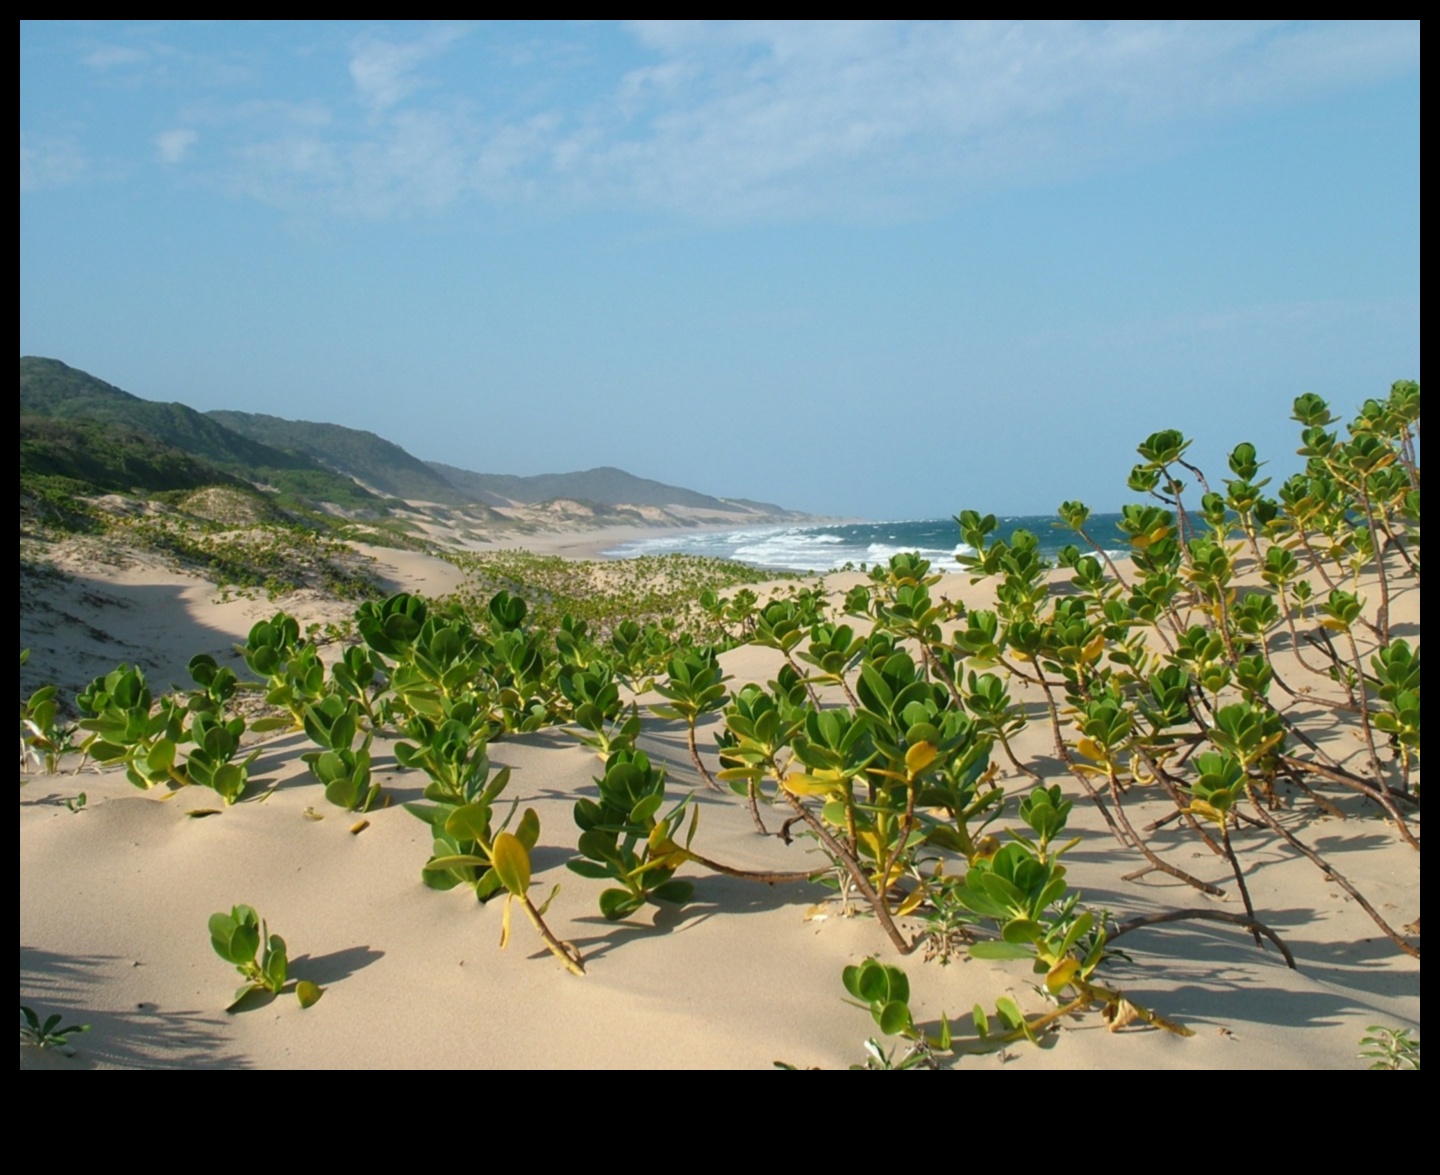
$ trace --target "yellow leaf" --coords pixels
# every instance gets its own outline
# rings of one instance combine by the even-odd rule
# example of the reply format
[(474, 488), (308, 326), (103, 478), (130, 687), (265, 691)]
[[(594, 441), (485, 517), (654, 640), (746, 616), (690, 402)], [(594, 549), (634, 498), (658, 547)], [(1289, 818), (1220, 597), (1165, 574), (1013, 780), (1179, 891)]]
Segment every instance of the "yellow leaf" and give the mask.
[(937, 755), (937, 748), (929, 742), (920, 742), (912, 745), (907, 749), (905, 759), (907, 770), (912, 777), (917, 775), (932, 763)]
[(529, 854), (524, 845), (515, 835), (502, 831), (496, 835), (491, 851), (492, 864), (506, 889), (513, 895), (524, 895), (529, 888), (531, 871)]
[(1047, 974), (1045, 981), (1046, 988), (1053, 994), (1058, 995), (1080, 971), (1080, 963), (1072, 957), (1067, 957), (1052, 967)]
[(510, 933), (510, 925), (511, 907), (513, 900), (513, 895), (507, 895), (502, 916), (502, 925), (499, 946), (502, 951), (507, 946)]
[(819, 776), (796, 772), (787, 775), (783, 781), (783, 785), (787, 791), (799, 796), (812, 795), (826, 795), (838, 790), (838, 779)]
[(997, 837), (990, 835), (984, 835), (976, 842), (975, 850), (970, 859), (971, 863), (978, 859), (992, 860), (1001, 847)]

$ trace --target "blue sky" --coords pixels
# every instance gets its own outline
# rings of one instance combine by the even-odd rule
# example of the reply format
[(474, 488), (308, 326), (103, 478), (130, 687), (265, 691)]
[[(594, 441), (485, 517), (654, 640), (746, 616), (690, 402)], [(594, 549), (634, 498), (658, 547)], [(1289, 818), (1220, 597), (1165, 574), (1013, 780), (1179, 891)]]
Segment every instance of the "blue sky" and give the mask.
[(878, 518), (943, 516), (963, 509), (1046, 513), (1066, 498), (1115, 509), (1139, 440), (1160, 427), (1184, 429), (1199, 463), (1219, 475), (1232, 444), (1253, 440), (1278, 476), (1297, 467), (1290, 400), (1314, 390), (1343, 414), (1419, 371), (1419, 24), (1410, 22), (870, 23), (21, 23), (21, 353), (56, 357), (142, 396), (370, 428), (422, 457), (487, 472), (529, 474), (609, 466), (716, 494), (759, 498), (812, 512)]

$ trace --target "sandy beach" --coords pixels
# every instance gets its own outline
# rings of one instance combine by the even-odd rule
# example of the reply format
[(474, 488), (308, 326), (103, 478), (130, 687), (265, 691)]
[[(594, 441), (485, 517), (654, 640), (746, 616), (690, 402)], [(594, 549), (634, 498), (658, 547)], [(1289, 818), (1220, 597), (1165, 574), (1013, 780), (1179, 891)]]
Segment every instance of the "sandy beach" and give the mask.
[[(585, 956), (586, 975), (568, 975), (518, 916), (508, 948), (500, 951), (502, 901), (480, 905), (466, 888), (436, 893), (420, 883), (431, 831), (401, 806), (422, 796), (424, 776), (397, 767), (390, 738), (375, 740), (376, 777), (391, 802), (361, 817), (328, 804), (299, 756), (310, 745), (302, 733), (263, 742), (250, 798), (227, 809), (202, 788), (138, 791), (117, 770), (22, 775), (20, 794), (20, 1002), (91, 1027), (72, 1039), (73, 1055), (21, 1046), (21, 1068), (770, 1068), (774, 1061), (836, 1069), (864, 1059), (863, 1041), (879, 1034), (867, 1011), (847, 1001), (840, 972), (871, 955), (906, 968), (917, 1022), (967, 1024), (971, 1009), (1009, 995), (1028, 1013), (1047, 1010), (1025, 963), (899, 958), (873, 918), (848, 912), (819, 884), (761, 885), (685, 867), (696, 896), (678, 912), (651, 906), (617, 924), (600, 917), (596, 884), (564, 868), (575, 851), (574, 800), (593, 795), (600, 761), (561, 727), (494, 741), (491, 762), (513, 770), (507, 798), (538, 811), (541, 834), (532, 858), (537, 895), (560, 886), (546, 919)], [(1296, 969), (1236, 927), (1196, 921), (1140, 929), (1120, 941), (1129, 958), (1105, 966), (1105, 982), (1196, 1033), (1187, 1039), (1138, 1025), (1115, 1033), (1094, 1012), (1067, 1020), (1038, 1046), (1024, 1042), (946, 1062), (963, 1069), (1360, 1069), (1359, 1041), (1372, 1024), (1419, 1029), (1419, 960), (1401, 954), (1347, 894), (1265, 831), (1242, 826), (1233, 835), (1259, 917), (1290, 946)], [(142, 663), (155, 690), (187, 683), (186, 662), (203, 651), (228, 664), (252, 625), (283, 607), (305, 623), (340, 622), (354, 606), (302, 592), (276, 600), (221, 597), (212, 584), (153, 562), (105, 562), (98, 550), (67, 565), (22, 607), (23, 692), (46, 680), (72, 692), (120, 662)], [(1226, 863), (1177, 830), (1156, 832), (1153, 845), (1228, 894), (1211, 899), (1158, 872), (1122, 881), (1144, 861), (1120, 847), (1054, 755), (1038, 694), (1024, 696), (1031, 721), (1014, 745), (1019, 760), (1078, 798), (1069, 828), (1083, 840), (1066, 858), (1071, 885), (1119, 920), (1181, 907), (1241, 908)], [(1338, 867), (1395, 926), (1419, 925), (1419, 858), (1375, 806), (1346, 798), (1334, 817), (1307, 808), (1294, 830)], [(692, 791), (700, 813), (696, 847), (739, 868), (801, 870), (823, 865), (809, 841), (757, 836), (740, 799), (703, 788), (688, 758), (682, 724), (647, 716), (639, 745), (666, 768), (673, 797)], [(238, 977), (211, 949), (206, 919), (241, 902), (255, 907), (289, 946), (292, 974), (324, 989), (307, 1010), (290, 993), (225, 1012)], [(385, 587), (441, 597), (463, 583), (456, 566), (423, 553), (364, 547)], [(578, 559), (650, 531), (638, 529), (517, 535), (516, 546)], [(746, 645), (721, 655), (732, 689), (777, 675), (780, 653)], [(1354, 721), (1322, 713), (1323, 745), (1342, 764), (1364, 761)], [(1419, 586), (1402, 581), (1390, 602), (1395, 633), (1419, 644)], [(981, 607), (993, 588), (952, 575), (931, 591)], [(1128, 804), (1137, 825), (1166, 815), (1174, 805), (1158, 789)], [(1033, 786), (996, 752), (1000, 782), (1012, 796)], [(701, 721), (698, 739), (713, 767), (717, 714)], [(824, 580), (834, 599), (866, 577), (851, 572)], [(1017, 827), (1013, 799), (992, 831)]]

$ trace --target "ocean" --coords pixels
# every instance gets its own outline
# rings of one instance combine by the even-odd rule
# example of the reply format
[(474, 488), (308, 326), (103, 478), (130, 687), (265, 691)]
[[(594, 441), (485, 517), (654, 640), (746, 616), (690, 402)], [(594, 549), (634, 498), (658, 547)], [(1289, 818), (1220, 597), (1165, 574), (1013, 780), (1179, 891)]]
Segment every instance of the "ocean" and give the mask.
[[(806, 572), (827, 572), (852, 564), (855, 569), (885, 562), (896, 553), (917, 551), (931, 562), (936, 571), (955, 572), (961, 569), (954, 556), (972, 552), (960, 539), (959, 526), (951, 516), (942, 519), (878, 522), (858, 522), (799, 526), (779, 525), (723, 531), (698, 532), (673, 530), (622, 544), (603, 552), (607, 557), (622, 558), (678, 552), (726, 559), (762, 568)], [(998, 526), (994, 533), (1007, 538), (1015, 529), (1027, 529), (1038, 537), (1040, 554), (1053, 561), (1060, 548), (1073, 542), (1089, 553), (1083, 542), (1054, 515), (1026, 516), (997, 516)], [(1085, 527), (1090, 537), (1114, 554), (1129, 552), (1128, 544), (1116, 527), (1119, 514), (1094, 514)]]

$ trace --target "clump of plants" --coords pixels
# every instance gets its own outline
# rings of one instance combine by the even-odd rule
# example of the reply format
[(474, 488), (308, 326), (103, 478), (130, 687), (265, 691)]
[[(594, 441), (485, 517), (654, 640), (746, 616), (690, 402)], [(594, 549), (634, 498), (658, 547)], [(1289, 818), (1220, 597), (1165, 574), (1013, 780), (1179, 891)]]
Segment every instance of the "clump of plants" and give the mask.
[(530, 600), (537, 626), (556, 629), (566, 615), (583, 622), (603, 637), (617, 631), (623, 625), (654, 626), (674, 642), (712, 644), (726, 639), (698, 602), (708, 593), (784, 577), (723, 560), (689, 555), (660, 555), (610, 561), (577, 561), (518, 550), (487, 553), (439, 552), (467, 572), (468, 581), (457, 597), (472, 608), (502, 590)]
[[(232, 964), (245, 981), (226, 1010), (234, 1011), (256, 994), (280, 994), (285, 988), (289, 977), (287, 945), (280, 935), (269, 933), (265, 923), (254, 909), (247, 905), (236, 905), (227, 913), (220, 912), (211, 916), (208, 924), (213, 950), (224, 960)], [(302, 1007), (310, 1008), (320, 997), (321, 991), (313, 982), (301, 980), (296, 984), (296, 996)]]
[[(27, 772), (37, 769), (52, 775), (58, 770), (61, 758), (75, 749), (75, 724), (62, 720), (59, 710), (58, 689), (51, 684), (41, 687), (20, 703), (20, 755), (22, 769)], [(20, 663), (23, 668), (31, 652), (26, 649), (20, 652)]]
[(19, 1035), (21, 1044), (41, 1049), (55, 1049), (69, 1055), (72, 1036), (89, 1030), (90, 1026), (86, 1024), (64, 1025), (62, 1013), (54, 1013), (42, 1020), (37, 1012), (28, 1006), (20, 1005)]
[[(1141, 441), (1121, 522), (1129, 564), (1093, 542), (1088, 507), (1065, 501), (1057, 514), (1076, 538), (1051, 566), (1035, 535), (969, 509), (956, 517), (970, 575), (993, 583), (994, 607), (969, 609), (935, 594), (940, 576), (916, 553), (879, 563), (836, 609), (818, 588), (800, 586), (762, 602), (741, 573), (712, 561), (585, 565), (517, 553), (457, 558), (473, 575), (469, 591), (438, 602), (408, 592), (360, 603), (350, 644), (329, 657), (284, 611), (254, 626), (239, 651), (254, 683), (202, 655), (190, 662), (194, 690), (156, 699), (131, 666), (96, 679), (78, 699), (87, 752), (141, 786), (200, 783), (233, 802), (245, 795), (251, 762), (240, 749), (246, 731), (303, 730), (317, 748), (304, 758), (332, 804), (365, 812), (381, 799), (372, 757), (379, 737), (393, 738), (396, 765), (426, 775), (425, 802), (408, 806), (433, 831), (425, 884), (505, 899), (502, 944), (516, 904), (567, 970), (584, 972), (579, 952), (544, 922), (556, 889), (541, 903), (530, 898), (539, 816), (502, 800), (510, 772), (491, 768), (493, 743), (550, 726), (569, 726), (603, 763), (594, 795), (577, 799), (575, 874), (600, 883), (599, 909), (612, 922), (657, 903), (683, 907), (696, 891), (687, 866), (770, 882), (815, 878), (875, 919), (896, 953), (1027, 961), (1053, 1011), (1027, 1015), (1008, 997), (972, 1014), (978, 1038), (994, 1043), (1037, 1037), (1073, 1013), (1093, 1008), (1117, 1028), (1139, 1023), (1187, 1034), (1101, 978), (1120, 936), (1183, 918), (1230, 923), (1294, 963), (1251, 899), (1245, 863), (1258, 848), (1301, 855), (1354, 900), (1401, 951), (1419, 951), (1297, 828), (1307, 812), (1342, 818), (1369, 809), (1419, 854), (1420, 652), (1389, 620), (1394, 595), (1419, 577), (1418, 385), (1400, 382), (1344, 427), (1314, 395), (1294, 401), (1307, 467), (1273, 490), (1248, 442), (1229, 452), (1227, 477), (1212, 488), (1181, 432), (1163, 429)], [(824, 865), (785, 873), (732, 871), (697, 851), (698, 805), (672, 791), (666, 765), (639, 748), (645, 714), (684, 724), (694, 776), (746, 802), (758, 834), (806, 840)], [(1076, 801), (1092, 804), (1139, 876), (1157, 870), (1211, 896), (1233, 889), (1245, 913), (1182, 908), (1118, 924), (1085, 906), (1066, 878), (1067, 826)], [(954, 1044), (948, 1023), (928, 1038), (909, 1019), (908, 980), (897, 966), (874, 960), (846, 972), (845, 985), (904, 1053), (870, 1042), (870, 1067), (927, 1067)], [(284, 943), (237, 906), (214, 935), (253, 990), (278, 991), (286, 983)], [(747, 640), (781, 654), (775, 679), (730, 688), (719, 654)], [(64, 742), (44, 689), (22, 705), (22, 748), (33, 758)], [(1358, 760), (1337, 758), (1317, 737), (1316, 710), (1352, 718), (1363, 748)], [(1054, 760), (1024, 762), (1018, 736), (1035, 720), (1047, 729)], [(247, 726), (233, 704), (239, 690), (261, 690), (274, 713)], [(1405, 1058), (1408, 1038), (1375, 1032), (1364, 1042), (1377, 1059)], [(1005, 833), (1005, 772), (1026, 780)], [(713, 714), (721, 726), (713, 748), (702, 747), (696, 731)], [(1160, 817), (1143, 826), (1134, 815), (1141, 800), (1158, 801)], [(643, 709), (637, 696), (653, 689), (662, 700)]]
[(1370, 1061), (1367, 1069), (1389, 1071), (1420, 1071), (1420, 1040), (1412, 1037), (1409, 1029), (1372, 1025), (1360, 1042), (1362, 1049), (1358, 1057)]
[[(239, 801), (249, 784), (249, 768), (259, 753), (256, 749), (241, 758), (241, 741), (246, 729), (246, 718), (226, 710), (239, 685), (233, 670), (220, 667), (207, 653), (191, 659), (189, 672), (199, 688), (189, 694), (154, 698), (140, 669), (125, 665), (95, 679), (76, 699), (83, 716), (78, 725), (90, 734), (83, 746), (88, 755), (102, 765), (123, 765), (129, 781), (144, 790), (162, 784), (178, 786), (197, 785), (213, 789), (228, 805)], [(190, 747), (182, 760), (181, 750)]]

